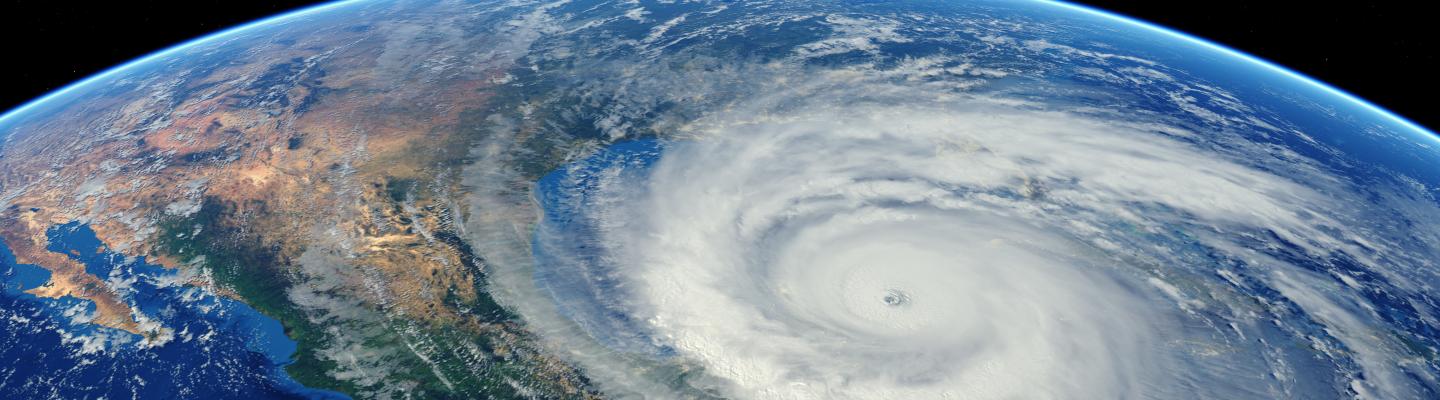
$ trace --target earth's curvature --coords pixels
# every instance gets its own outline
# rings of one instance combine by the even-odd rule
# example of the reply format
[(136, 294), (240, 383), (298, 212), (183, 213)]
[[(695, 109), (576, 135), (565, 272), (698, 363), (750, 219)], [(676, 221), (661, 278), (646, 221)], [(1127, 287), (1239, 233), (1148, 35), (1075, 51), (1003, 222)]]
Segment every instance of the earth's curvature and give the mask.
[(1159, 28), (1068, 5), (1042, 2), (424, 1), (360, 0), (321, 6), (217, 34), (112, 70), (0, 116), (0, 398), (201, 398), (1102, 399), (1419, 399), (1440, 397), (1440, 148), (1434, 134), (1353, 97), (1260, 61)]

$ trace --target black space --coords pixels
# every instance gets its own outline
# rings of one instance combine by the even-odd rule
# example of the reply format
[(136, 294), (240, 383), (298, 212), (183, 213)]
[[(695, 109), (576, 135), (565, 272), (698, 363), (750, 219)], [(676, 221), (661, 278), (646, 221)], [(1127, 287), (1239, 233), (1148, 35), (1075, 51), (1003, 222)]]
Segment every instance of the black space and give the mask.
[(3, 91), (0, 95), (0, 110), (6, 111), (51, 91), (128, 61), (210, 33), (323, 1), (194, 0), (180, 1), (112, 1), (80, 2), (57, 0), (0, 0), (0, 43), (4, 43), (4, 57), (0, 57), (0, 79), (3, 83)]
[(1141, 19), (1207, 39), (1265, 59), (1305, 74), (1363, 98), (1433, 130), (1440, 128), (1440, 113), (1436, 112), (1433, 94), (1440, 90), (1440, 36), (1435, 33), (1434, 3), (1421, 2), (1379, 1), (1343, 2), (1295, 2), (1218, 0), (1202, 2), (1085, 0), (1080, 3)]
[[(1424, 2), (1337, 2), (1332, 5), (1224, 0), (1200, 2), (1089, 0), (1082, 3), (1160, 24), (1232, 47), (1294, 69), (1369, 100), (1430, 128), (1440, 127), (1440, 117), (1426, 98), (1440, 90), (1440, 64), (1435, 53), (1440, 50), (1440, 36), (1433, 33), (1435, 23)], [(6, 110), (96, 72), (207, 33), (318, 2), (312, 1), (225, 1), (211, 0), (74, 3), (65, 1), (8, 0), (0, 9), (0, 36), (6, 44), (0, 110)]]

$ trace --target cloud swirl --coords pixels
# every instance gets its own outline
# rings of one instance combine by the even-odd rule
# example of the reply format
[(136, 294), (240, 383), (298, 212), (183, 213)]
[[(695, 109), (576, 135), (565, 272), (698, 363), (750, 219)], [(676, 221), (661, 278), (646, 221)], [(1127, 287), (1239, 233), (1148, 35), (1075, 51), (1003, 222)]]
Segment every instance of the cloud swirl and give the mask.
[[(1423, 394), (1433, 380), (1424, 369), (1402, 363), (1407, 353), (1392, 337), (1368, 342), (1385, 322), (1363, 308), (1364, 296), (1268, 252), (1281, 244), (1324, 253), (1357, 237), (1341, 228), (1345, 215), (1331, 191), (1343, 190), (1336, 179), (1304, 162), (1291, 162), (1282, 173), (1197, 140), (1182, 129), (1151, 122), (1122, 121), (979, 96), (964, 96), (924, 102), (898, 101), (881, 89), (854, 101), (779, 101), (696, 122), (684, 139), (621, 143), (542, 179), (539, 191), (545, 214), (536, 231), (537, 282), (588, 335), (619, 354), (662, 360), (704, 371), (702, 381), (727, 397), (772, 399), (1003, 398), (1302, 397), (1315, 391), (1306, 380), (1333, 380), (1355, 393), (1385, 397)], [(761, 111), (785, 103), (785, 114)]]

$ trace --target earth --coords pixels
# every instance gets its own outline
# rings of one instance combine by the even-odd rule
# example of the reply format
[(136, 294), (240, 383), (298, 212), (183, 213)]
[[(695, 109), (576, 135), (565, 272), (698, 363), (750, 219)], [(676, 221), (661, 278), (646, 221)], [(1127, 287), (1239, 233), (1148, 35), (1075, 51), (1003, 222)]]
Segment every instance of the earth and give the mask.
[(205, 37), (105, 72), (0, 115), (0, 398), (1083, 399), (1411, 399), (1440, 398), (1440, 141), (1433, 133), (1364, 101), (1266, 62), (1156, 26), (1064, 3), (987, 1), (396, 1), (356, 0), (302, 10)]

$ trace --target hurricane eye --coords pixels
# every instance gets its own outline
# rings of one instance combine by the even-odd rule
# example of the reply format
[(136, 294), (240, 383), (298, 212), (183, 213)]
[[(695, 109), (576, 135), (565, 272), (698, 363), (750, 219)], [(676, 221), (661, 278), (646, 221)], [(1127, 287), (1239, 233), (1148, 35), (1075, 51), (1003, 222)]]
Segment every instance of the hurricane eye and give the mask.
[(885, 305), (893, 307), (899, 307), (907, 305), (911, 302), (910, 296), (905, 292), (898, 289), (890, 289), (883, 295), (881, 300)]

